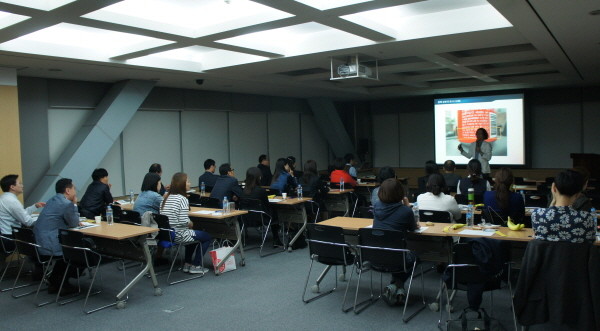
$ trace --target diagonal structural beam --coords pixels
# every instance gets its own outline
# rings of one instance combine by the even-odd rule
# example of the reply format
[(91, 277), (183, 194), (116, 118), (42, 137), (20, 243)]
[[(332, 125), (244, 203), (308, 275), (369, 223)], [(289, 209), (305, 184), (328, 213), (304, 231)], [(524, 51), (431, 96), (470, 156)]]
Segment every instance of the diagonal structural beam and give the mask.
[(332, 101), (326, 98), (311, 98), (307, 100), (311, 108), (315, 118), (315, 121), (320, 131), (326, 139), (331, 149), (336, 157), (342, 157), (347, 153), (352, 152), (353, 154), (355, 150), (349, 135), (348, 134)]
[(72, 179), (80, 192), (83, 190), (82, 186), (89, 178), (92, 172), (100, 163), (133, 117), (140, 106), (149, 94), (156, 82), (151, 81), (129, 80), (116, 83), (107, 93), (54, 164), (47, 172), (30, 196), (27, 201), (45, 201), (56, 193), (54, 186), (57, 180), (64, 177)]

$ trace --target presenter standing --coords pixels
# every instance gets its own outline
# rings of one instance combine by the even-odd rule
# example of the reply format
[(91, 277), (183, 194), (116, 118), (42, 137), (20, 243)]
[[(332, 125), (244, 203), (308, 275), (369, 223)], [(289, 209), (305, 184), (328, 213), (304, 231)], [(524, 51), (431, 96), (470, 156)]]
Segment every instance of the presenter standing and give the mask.
[(484, 178), (488, 179), (491, 171), (490, 170), (489, 161), (492, 157), (492, 145), (485, 140), (489, 138), (488, 132), (483, 128), (479, 128), (476, 132), (476, 141), (470, 144), (468, 152), (464, 150), (461, 143), (457, 146), (462, 155), (470, 159), (476, 159), (480, 161), (482, 168), (482, 173)]

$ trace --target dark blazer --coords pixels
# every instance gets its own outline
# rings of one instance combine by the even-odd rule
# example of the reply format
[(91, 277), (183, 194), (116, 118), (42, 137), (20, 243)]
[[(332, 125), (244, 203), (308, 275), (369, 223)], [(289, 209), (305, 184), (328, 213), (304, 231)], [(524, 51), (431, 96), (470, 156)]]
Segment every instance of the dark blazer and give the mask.
[(198, 187), (200, 190), (201, 186), (201, 183), (204, 182), (205, 184), (205, 188), (206, 192), (211, 192), (216, 183), (216, 181), (220, 177), (210, 172), (207, 171), (199, 177), (198, 183)]
[(557, 325), (567, 325), (578, 330), (600, 330), (600, 262), (600, 247), (585, 243), (554, 242), (539, 240), (532, 240), (527, 245), (514, 296), (514, 306), (517, 319), (519, 323), (526, 326), (550, 322)]
[(260, 185), (263, 186), (270, 186), (272, 179), (272, 175), (270, 167), (266, 166), (262, 164), (258, 164), (257, 166), (261, 171), (262, 175), (261, 176), (261, 180)]
[(212, 190), (210, 197), (220, 199), (218, 200), (223, 200), (224, 197), (227, 196), (229, 201), (232, 201), (233, 195), (238, 196), (238, 197), (242, 195), (242, 188), (238, 184), (238, 180), (234, 177), (226, 175), (221, 175), (223, 176), (218, 176), (215, 184)]
[(93, 181), (88, 187), (84, 195), (78, 205), (79, 211), (81, 215), (89, 219), (94, 219), (94, 216), (103, 215), (108, 204), (113, 203), (113, 198), (110, 192), (109, 186), (99, 181)]

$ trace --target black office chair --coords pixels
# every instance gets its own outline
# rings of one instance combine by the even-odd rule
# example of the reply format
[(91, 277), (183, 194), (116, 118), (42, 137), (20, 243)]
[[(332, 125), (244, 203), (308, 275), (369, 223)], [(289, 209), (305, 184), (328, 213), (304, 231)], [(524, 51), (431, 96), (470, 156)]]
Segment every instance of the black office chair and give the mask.
[[(409, 317), (405, 317), (407, 305), (410, 298), (410, 293), (415, 270), (417, 266), (418, 259), (414, 253), (406, 248), (406, 231), (387, 230), (368, 228), (361, 228), (358, 233), (358, 244), (357, 246), (359, 259), (358, 268), (358, 279), (353, 307), (355, 314), (359, 313), (382, 297), (383, 293), (383, 273), (395, 273), (402, 272), (410, 274), (408, 287), (406, 295), (402, 317), (404, 323), (406, 323), (426, 307), (424, 295), (424, 287), (423, 270), (421, 266), (422, 305), (414, 312)], [(380, 273), (380, 295), (375, 298), (373, 290), (373, 273), (371, 277), (370, 297), (358, 304), (358, 294), (360, 286), (360, 282), (362, 274), (367, 271), (375, 271)]]
[(187, 198), (188, 198), (190, 207), (191, 206), (202, 207), (202, 199), (201, 195), (193, 193), (190, 193)]
[[(181, 249), (183, 247), (190, 244), (199, 244), (198, 248), (200, 252), (197, 251), (196, 254), (203, 254), (201, 243), (198, 241), (194, 241), (182, 243), (178, 243), (175, 241), (176, 231), (171, 228), (168, 217), (160, 214), (153, 214), (154, 219), (158, 226), (159, 232), (155, 238), (158, 245), (166, 249), (171, 249), (171, 252), (175, 247), (175, 252), (172, 252), (171, 256), (171, 263), (167, 278), (167, 282), (171, 285), (203, 277), (203, 273), (196, 274), (196, 275), (171, 282), (170, 278)], [(178, 270), (182, 269), (184, 261), (182, 259), (181, 265)]]
[(525, 206), (530, 207), (534, 207), (547, 208), (548, 206), (548, 199), (547, 195), (543, 194), (530, 193), (526, 193), (525, 196)]
[(133, 225), (141, 225), (141, 217), (139, 213), (135, 211), (129, 210), (123, 210), (119, 218), (118, 223), (128, 224)]
[[(59, 297), (68, 275), (70, 267), (75, 267), (77, 271), (78, 284), (79, 288), (79, 294), (81, 294), (81, 288), (79, 279), (80, 275), (79, 270), (84, 269), (88, 271), (91, 278), (83, 306), (84, 313), (89, 314), (115, 305), (118, 303), (113, 300), (108, 304), (90, 310), (86, 310), (89, 297), (101, 292), (99, 290), (92, 293), (93, 286), (101, 264), (106, 264), (117, 260), (106, 258), (97, 252), (93, 250), (93, 241), (89, 238), (84, 238), (83, 233), (75, 231), (63, 230), (59, 230), (59, 240), (61, 244), (63, 252), (63, 259), (67, 264), (56, 299), (58, 304), (65, 305), (78, 299), (73, 299), (66, 300), (58, 302)], [(124, 281), (124, 285), (127, 285), (127, 281), (124, 264), (123, 260), (119, 260), (122, 266)]]
[[(307, 240), (309, 248), (309, 253), (311, 261), (309, 271), (306, 280), (302, 298), (304, 303), (308, 303), (332, 293), (338, 287), (337, 266), (345, 267), (354, 264), (355, 258), (351, 251), (350, 246), (346, 243), (342, 227), (337, 227), (314, 224), (307, 224)], [(310, 277), (313, 265), (315, 261), (327, 266), (317, 279), (315, 284), (311, 289), (313, 293), (321, 293), (320, 284), (331, 268), (335, 266), (335, 286), (331, 289), (323, 293), (314, 296), (310, 298), (306, 298), (306, 291)], [(345, 309), (342, 303), (342, 309)]]
[[(445, 271), (441, 278), (440, 293), (445, 292), (447, 305), (445, 310), (448, 312), (448, 320), (452, 319), (451, 313), (453, 310), (449, 293), (450, 290), (454, 291), (459, 290), (466, 291), (470, 284), (483, 284), (483, 292), (490, 292), (493, 313), (493, 290), (501, 289), (501, 280), (503, 271), (497, 275), (488, 275), (483, 273), (473, 254), (473, 249), (470, 242), (464, 243), (455, 244), (452, 249), (452, 263), (447, 266)], [(514, 313), (514, 307), (512, 299), (512, 286), (510, 280), (510, 267), (507, 267), (507, 282), (510, 293), (509, 300), (510, 298), (515, 330), (517, 329), (516, 320)], [(443, 317), (443, 299), (444, 295), (439, 295), (440, 316), (438, 322), (438, 328), (441, 328)]]
[[(119, 223), (121, 215), (122, 215), (122, 210), (121, 206), (116, 204), (112, 204), (111, 207), (111, 208), (113, 212), (113, 219), (115, 223)], [(105, 219), (105, 214), (104, 217)]]
[(419, 212), (419, 221), (422, 222), (430, 222), (447, 223), (451, 223), (452, 221), (452, 215), (450, 212), (446, 211), (442, 211), (426, 210), (420, 209)]
[(262, 253), (264, 245), (270, 229), (273, 217), (266, 212), (261, 200), (258, 199), (242, 198), (239, 201), (239, 209), (242, 210), (248, 211), (248, 214), (242, 215), (240, 218), (242, 222), (242, 232), (245, 233), (248, 227), (256, 227), (260, 229), (261, 236), (262, 240), (259, 253), (260, 257), (262, 257), (285, 251), (285, 249), (272, 252), (263, 255)]
[[(10, 268), (14, 268), (19, 263), (20, 257), (16, 249), (14, 238), (4, 235), (0, 235), (0, 248), (2, 251), (2, 255), (3, 259), (10, 257), (10, 259), (5, 265), (1, 276), (0, 277), (0, 283), (2, 283), (7, 273)], [(5, 292), (13, 289), (12, 285), (11, 287), (4, 288), (0, 289), (0, 292)], [(18, 288), (29, 286), (27, 285), (22, 285)]]
[(36, 243), (34, 234), (32, 230), (27, 228), (18, 228), (14, 227), (12, 228), (16, 249), (19, 254), (28, 256), (42, 266), (42, 276), (37, 287), (37, 290), (24, 293), (15, 294), (15, 290), (21, 287), (17, 285), (21, 275), (23, 267), (27, 259), (22, 259), (18, 272), (13, 284), (11, 295), (14, 298), (18, 298), (35, 293), (35, 297), (34, 300), (37, 307), (39, 307), (53, 302), (54, 301), (40, 302), (37, 299), (42, 287), (50, 273), (51, 268), (54, 262), (53, 257), (42, 257), (39, 251), (42, 247)]
[(218, 198), (206, 197), (201, 197), (199, 201), (200, 201), (200, 207), (209, 208), (221, 209), (221, 202)]
[[(456, 194), (454, 197), (458, 204), (468, 205), (468, 198), (467, 194)], [(475, 200), (475, 204), (483, 203), (483, 195), (477, 195), (477, 193), (474, 197)]]

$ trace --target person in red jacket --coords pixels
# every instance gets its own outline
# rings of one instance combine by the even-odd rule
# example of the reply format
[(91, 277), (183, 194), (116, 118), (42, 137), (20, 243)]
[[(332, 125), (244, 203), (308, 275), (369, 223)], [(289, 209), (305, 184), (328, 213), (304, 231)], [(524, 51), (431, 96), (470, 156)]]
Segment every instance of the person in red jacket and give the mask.
[(356, 180), (347, 172), (344, 170), (346, 163), (343, 158), (336, 158), (334, 162), (334, 166), (335, 170), (330, 174), (330, 180), (331, 184), (339, 184), (342, 178), (343, 178), (345, 184), (345, 188), (354, 188), (357, 184)]

